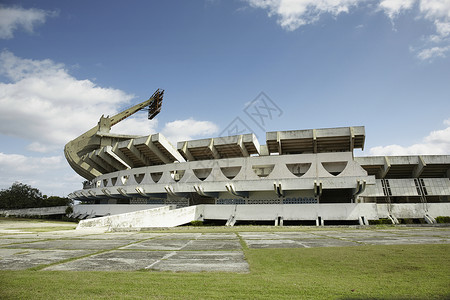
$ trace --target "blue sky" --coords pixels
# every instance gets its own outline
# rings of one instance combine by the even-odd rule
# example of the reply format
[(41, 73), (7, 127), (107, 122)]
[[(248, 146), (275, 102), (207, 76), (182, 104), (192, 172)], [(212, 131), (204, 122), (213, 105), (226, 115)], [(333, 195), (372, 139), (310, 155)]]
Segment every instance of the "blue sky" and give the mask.
[[(219, 136), (235, 125), (246, 131), (253, 131), (264, 145), (265, 131), (304, 129), (363, 125), (366, 129), (366, 143), (364, 152), (358, 151), (356, 155), (450, 154), (450, 0), (293, 0), (289, 1), (269, 0), (200, 0), (192, 1), (2, 1), (0, 8), (0, 188), (7, 188), (15, 181), (30, 184), (45, 193), (63, 196), (81, 187), (82, 179), (71, 170), (63, 156), (63, 144), (95, 125), (102, 114), (111, 115), (128, 106), (146, 99), (158, 88), (166, 89), (162, 112), (154, 121), (147, 121), (144, 112), (114, 127), (113, 132), (148, 135), (160, 131), (172, 141)], [(263, 120), (253, 114), (262, 100), (276, 109), (268, 111), (261, 107), (259, 113), (269, 115)], [(259, 98), (262, 91), (269, 99)]]

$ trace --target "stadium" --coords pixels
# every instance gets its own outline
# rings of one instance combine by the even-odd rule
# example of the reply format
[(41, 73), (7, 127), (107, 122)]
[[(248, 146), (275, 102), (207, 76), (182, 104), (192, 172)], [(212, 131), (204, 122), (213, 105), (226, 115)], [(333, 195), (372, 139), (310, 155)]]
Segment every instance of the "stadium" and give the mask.
[(435, 223), (437, 217), (450, 216), (450, 155), (380, 156), (354, 157), (354, 149), (364, 149), (365, 128), (361, 126), (266, 132), (265, 144), (260, 143), (253, 133), (178, 142), (175, 148), (161, 133), (144, 136), (121, 135), (109, 133), (112, 126), (141, 110), (148, 110), (148, 119), (154, 118), (161, 110), (164, 91), (158, 89), (149, 99), (111, 117), (101, 117), (97, 125), (65, 146), (65, 156), (73, 170), (86, 179), (81, 190), (72, 192), (69, 197), (82, 203), (74, 206), (73, 216), (82, 219), (80, 227), (168, 227), (182, 225), (192, 221), (217, 222), (231, 226), (237, 223), (258, 222), (276, 225), (302, 224), (311, 225), (352, 224), (368, 225), (370, 221), (384, 220), (397, 225), (403, 218), (418, 222)]

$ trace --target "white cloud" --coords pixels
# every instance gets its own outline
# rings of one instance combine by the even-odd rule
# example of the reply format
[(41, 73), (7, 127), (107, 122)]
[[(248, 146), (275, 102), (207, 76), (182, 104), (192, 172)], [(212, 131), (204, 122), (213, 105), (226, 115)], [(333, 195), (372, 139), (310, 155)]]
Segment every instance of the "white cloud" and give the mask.
[(430, 60), (437, 57), (445, 57), (450, 50), (450, 0), (246, 0), (251, 7), (264, 9), (267, 10), (269, 17), (275, 16), (279, 25), (287, 31), (293, 31), (305, 25), (314, 23), (319, 20), (321, 15), (326, 14), (336, 17), (342, 13), (350, 13), (352, 9), (356, 9), (359, 6), (366, 5), (368, 10), (381, 11), (388, 16), (391, 20), (395, 20), (400, 14), (407, 12), (414, 12), (416, 19), (424, 19), (432, 23), (435, 29), (435, 33), (427, 37), (427, 42), (419, 47), (415, 48), (411, 47), (419, 59), (424, 60)]
[(56, 15), (56, 13), (33, 8), (31, 9), (26, 9), (19, 7), (6, 7), (0, 6), (0, 38), (7, 39), (13, 38), (15, 30), (21, 28), (29, 32), (33, 32), (35, 26), (44, 23), (47, 17)]
[(443, 47), (437, 47), (427, 48), (423, 49), (418, 52), (417, 57), (423, 60), (426, 60), (431, 59), (437, 57), (446, 57), (446, 53), (450, 50), (450, 44), (449, 46)]
[[(22, 59), (7, 51), (2, 51), (0, 55), (0, 74), (5, 76), (12, 82), (8, 83), (0, 82), (0, 134), (23, 138), (32, 142), (27, 149), (42, 152), (48, 151), (62, 146), (70, 140), (96, 125), (98, 119), (103, 113), (116, 114), (119, 107), (129, 102), (133, 96), (116, 89), (99, 87), (90, 80), (79, 80), (71, 76), (62, 64), (57, 64), (50, 60), (38, 60)], [(127, 123), (142, 123), (132, 119), (123, 121), (122, 127), (126, 128)], [(141, 124), (139, 128), (145, 128)]]
[(349, 12), (350, 8), (357, 6), (362, 0), (278, 0), (247, 0), (251, 7), (266, 9), (268, 12), (268, 16), (278, 16), (278, 23), (285, 29), (289, 31), (295, 30), (304, 25), (313, 23), (317, 21), (321, 14), (327, 13), (336, 16), (340, 14)]
[(450, 151), (450, 119), (443, 121), (444, 124), (448, 126), (447, 128), (440, 130), (433, 131), (427, 136), (423, 139), (422, 143), (415, 144), (410, 146), (391, 145), (385, 146), (380, 146), (374, 147), (369, 150), (370, 155), (380, 156), (383, 155), (421, 155), (419, 154), (428, 155), (447, 155)]
[(210, 137), (214, 134), (218, 132), (218, 126), (212, 122), (208, 121), (198, 121), (191, 118), (184, 120), (178, 120), (171, 122), (166, 123), (164, 127), (161, 132), (175, 147), (177, 142), (182, 141), (190, 140), (195, 138), (204, 137)]
[(381, 9), (392, 19), (396, 17), (403, 11), (411, 9), (414, 4), (417, 0), (384, 0), (379, 3), (380, 10)]
[(63, 155), (43, 157), (29, 157), (22, 155), (0, 153), (0, 188), (6, 188), (10, 187), (12, 183), (17, 181), (23, 183), (28, 184), (41, 190), (43, 194), (64, 196), (76, 189), (81, 189), (81, 183), (83, 179), (69, 169)]

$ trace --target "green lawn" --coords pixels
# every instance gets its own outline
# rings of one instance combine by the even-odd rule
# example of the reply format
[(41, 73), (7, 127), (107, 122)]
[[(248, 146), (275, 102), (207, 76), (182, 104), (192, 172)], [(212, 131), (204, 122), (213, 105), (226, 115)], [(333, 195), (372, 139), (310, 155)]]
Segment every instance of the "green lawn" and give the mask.
[(41, 271), (0, 271), (0, 299), (102, 299), (106, 298), (123, 299), (307, 299), (450, 299), (450, 245), (397, 245), (395, 246), (368, 246), (333, 248), (281, 249), (244, 249), (251, 270), (249, 274), (221, 273), (179, 273), (146, 271), (132, 272), (63, 272)]

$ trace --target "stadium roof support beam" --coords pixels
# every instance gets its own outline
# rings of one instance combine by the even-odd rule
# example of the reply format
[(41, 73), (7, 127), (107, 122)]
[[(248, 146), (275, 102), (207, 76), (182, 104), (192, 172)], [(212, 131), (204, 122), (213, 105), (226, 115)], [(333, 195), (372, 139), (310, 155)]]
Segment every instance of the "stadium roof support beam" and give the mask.
[(191, 153), (190, 152), (188, 148), (188, 141), (185, 141), (183, 144), (183, 145), (179, 150), (185, 158), (186, 159), (189, 161), (194, 161), (195, 159)]
[(131, 139), (126, 147), (138, 161), (145, 166), (146, 165), (150, 165), (150, 163), (146, 157), (134, 146), (133, 141), (134, 141), (132, 138), (132, 141)]
[(312, 130), (313, 140), (313, 153), (317, 153), (317, 136), (316, 129), (314, 129)]
[(107, 169), (106, 171), (102, 166), (99, 165), (93, 160), (89, 157), (89, 152), (81, 157), (82, 161), (84, 162), (91, 167), (91, 168), (96, 170), (101, 173), (107, 173)]
[(416, 178), (420, 177), (426, 166), (427, 165), (424, 160), (422, 156), (418, 156), (418, 163), (414, 169), (413, 172), (412, 177)]
[(166, 163), (171, 163), (170, 159), (166, 156), (153, 144), (152, 140), (152, 136), (148, 136), (144, 144), (160, 159), (163, 163), (168, 164)]
[(389, 158), (386, 156), (384, 156), (384, 164), (382, 165), (382, 169), (380, 171), (378, 176), (380, 179), (384, 179), (388, 173), (391, 167), (391, 164)]
[(111, 167), (104, 165), (106, 164), (101, 161), (99, 163), (99, 158), (95, 156), (95, 150), (93, 150), (93, 151), (84, 155), (83, 158), (85, 162), (93, 166), (93, 167), (101, 172), (106, 173), (111, 172), (109, 168)]
[(249, 155), (249, 154), (243, 142), (243, 135), (240, 135), (238, 139), (237, 145), (238, 145), (243, 156), (248, 157)]
[(108, 155), (112, 159), (122, 166), (122, 170), (123, 168), (127, 169), (131, 169), (132, 167), (128, 164), (115, 153), (114, 154), (113, 149), (112, 147), (108, 145), (103, 148), (103, 152)]
[(350, 133), (350, 150), (352, 153), (354, 149), (355, 139), (354, 131), (353, 127), (349, 127)]
[[(110, 147), (112, 146), (106, 146), (96, 151), (96, 155), (97, 155), (105, 162), (117, 171), (127, 169), (127, 168), (126, 164), (119, 162), (120, 158), (118, 158), (116, 154), (115, 156), (111, 151)], [(107, 150), (108, 147), (109, 147), (109, 151), (112, 153), (108, 153)]]
[(119, 144), (119, 142), (117, 142), (111, 149), (114, 154), (115, 154), (122, 160), (131, 168), (135, 167), (133, 161), (128, 158), (124, 153), (120, 151)]
[(211, 138), (210, 141), (208, 148), (211, 152), (213, 157), (215, 158), (213, 159), (217, 159), (221, 158), (220, 155), (217, 150), (214, 146), (214, 138)]

